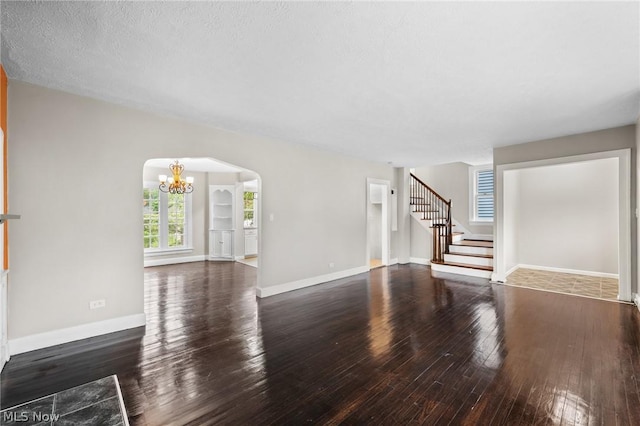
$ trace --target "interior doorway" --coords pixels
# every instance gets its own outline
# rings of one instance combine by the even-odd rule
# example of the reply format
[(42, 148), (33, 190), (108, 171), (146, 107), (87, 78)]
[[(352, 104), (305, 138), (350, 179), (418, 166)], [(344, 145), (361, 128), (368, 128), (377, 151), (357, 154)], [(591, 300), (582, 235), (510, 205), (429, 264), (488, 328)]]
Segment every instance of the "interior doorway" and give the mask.
[(389, 238), (390, 228), (389, 223), (389, 204), (390, 182), (388, 181), (373, 179), (367, 179), (367, 263), (370, 269), (389, 265)]
[(630, 149), (503, 165), (496, 167), (496, 215), (495, 238), (497, 242), (494, 250), (495, 268), (492, 280), (510, 284), (604, 299), (631, 300), (631, 284)]
[(243, 182), (242, 189), (243, 211), (243, 224), (244, 252), (236, 258), (237, 261), (246, 265), (254, 267), (258, 267), (258, 241), (257, 237), (259, 220), (258, 213), (259, 212), (258, 205), (260, 200), (258, 183), (258, 179), (254, 179)]
[[(224, 262), (245, 262), (246, 257), (251, 259), (249, 266), (258, 267), (258, 253), (260, 229), (259, 199), (262, 181), (257, 173), (213, 158), (156, 158), (147, 161), (143, 168), (143, 181), (144, 267), (203, 261)], [(182, 180), (193, 187), (182, 191), (172, 191), (170, 186), (177, 180)], [(173, 167), (175, 163), (179, 165), (179, 173), (176, 178)], [(166, 179), (166, 186), (160, 183)]]

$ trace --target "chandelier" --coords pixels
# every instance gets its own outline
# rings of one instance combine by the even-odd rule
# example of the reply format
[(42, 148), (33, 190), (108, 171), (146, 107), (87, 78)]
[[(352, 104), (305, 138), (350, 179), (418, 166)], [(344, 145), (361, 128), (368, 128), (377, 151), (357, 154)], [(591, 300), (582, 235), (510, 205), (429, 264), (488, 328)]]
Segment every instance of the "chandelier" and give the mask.
[(185, 181), (180, 177), (184, 169), (184, 165), (180, 164), (178, 160), (175, 160), (175, 162), (169, 166), (173, 176), (168, 178), (166, 175), (159, 175), (160, 184), (159, 188), (162, 192), (174, 194), (180, 194), (191, 193), (193, 190), (194, 177), (187, 177)]

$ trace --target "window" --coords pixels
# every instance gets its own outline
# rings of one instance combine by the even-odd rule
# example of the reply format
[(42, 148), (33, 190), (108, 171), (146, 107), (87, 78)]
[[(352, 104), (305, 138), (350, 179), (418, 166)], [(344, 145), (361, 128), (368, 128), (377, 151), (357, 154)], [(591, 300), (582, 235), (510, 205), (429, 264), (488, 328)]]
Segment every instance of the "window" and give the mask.
[(167, 194), (168, 200), (168, 221), (167, 219), (168, 227), (168, 247), (183, 247), (185, 244), (185, 229), (186, 225), (185, 204), (186, 194)]
[(158, 190), (156, 183), (144, 184), (143, 191), (143, 213), (144, 245), (145, 253), (150, 254), (154, 252), (163, 253), (170, 251), (191, 249), (190, 245), (191, 221), (191, 194), (168, 194)]
[(244, 227), (253, 227), (257, 225), (256, 209), (257, 209), (257, 192), (250, 192), (246, 191), (244, 194)]
[(143, 209), (144, 231), (144, 249), (153, 248), (158, 248), (160, 239), (159, 232), (159, 189), (144, 188), (143, 193)]
[(471, 222), (492, 222), (494, 217), (494, 178), (492, 166), (484, 166), (470, 169), (470, 178), (472, 199)]

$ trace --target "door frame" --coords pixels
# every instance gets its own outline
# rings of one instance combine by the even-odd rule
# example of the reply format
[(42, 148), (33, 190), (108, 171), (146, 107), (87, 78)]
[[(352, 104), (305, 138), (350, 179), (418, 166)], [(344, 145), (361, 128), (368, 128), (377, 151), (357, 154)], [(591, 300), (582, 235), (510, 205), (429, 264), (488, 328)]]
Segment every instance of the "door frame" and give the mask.
[(369, 232), (369, 219), (371, 212), (371, 189), (372, 185), (379, 185), (384, 187), (382, 202), (382, 227), (381, 231), (382, 239), (382, 265), (387, 267), (390, 263), (390, 242), (391, 238), (390, 221), (390, 201), (391, 181), (372, 178), (366, 178), (366, 216), (365, 225), (366, 237), (366, 261), (365, 265), (370, 269), (371, 242)]
[[(5, 364), (10, 358), (8, 344), (8, 302), (7, 275), (9, 271), (4, 269), (4, 267), (0, 267), (0, 373)], [(5, 225), (0, 225), (0, 259), (4, 258), (6, 247), (3, 243), (5, 236)], [(6, 194), (0, 190), (0, 206), (4, 206), (4, 201)], [(4, 184), (5, 174), (0, 172), (0, 189)], [(0, 148), (0, 164), (4, 164), (4, 151)], [(0, 141), (4, 141), (4, 131), (0, 127)], [(2, 70), (0, 65), (0, 72), (4, 74)], [(5, 90), (6, 86), (2, 89)]]
[(602, 159), (618, 158), (618, 187), (619, 193), (618, 200), (618, 260), (619, 292), (618, 299), (624, 301), (632, 301), (631, 283), (632, 278), (631, 218), (631, 149), (625, 149), (540, 160), (498, 165), (495, 169), (495, 213), (494, 239), (496, 243), (494, 247), (494, 272), (490, 280), (497, 282), (506, 282), (506, 257), (503, 249), (505, 232), (504, 217), (504, 171), (514, 170)]

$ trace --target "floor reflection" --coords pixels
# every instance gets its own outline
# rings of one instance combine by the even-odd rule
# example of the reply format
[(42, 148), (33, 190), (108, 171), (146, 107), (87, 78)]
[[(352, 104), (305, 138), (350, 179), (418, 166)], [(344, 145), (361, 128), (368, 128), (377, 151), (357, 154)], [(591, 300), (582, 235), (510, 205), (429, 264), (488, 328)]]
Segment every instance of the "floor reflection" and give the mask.
[(492, 303), (481, 302), (473, 308), (475, 320), (473, 334), (474, 340), (473, 362), (480, 368), (498, 369), (501, 365), (503, 360), (500, 348), (501, 341), (499, 340), (503, 334), (501, 329), (497, 320), (497, 313)]
[(385, 267), (364, 274), (264, 299), (255, 299), (255, 268), (235, 263), (203, 262), (145, 269), (147, 322), (146, 337), (76, 352), (66, 348), (12, 358), (2, 374), (2, 403), (14, 405), (50, 393), (111, 374), (118, 374), (132, 424), (452, 424), (640, 424), (640, 393), (637, 378), (640, 374), (640, 320), (636, 307), (475, 281), (432, 278), (428, 267), (417, 265)]
[(372, 275), (375, 274), (377, 279), (371, 281), (369, 292), (369, 308), (370, 314), (369, 329), (368, 333), (370, 350), (374, 357), (379, 358), (386, 354), (389, 350), (392, 339), (392, 325), (390, 321), (390, 297), (388, 273), (387, 268), (382, 268), (371, 272)]

